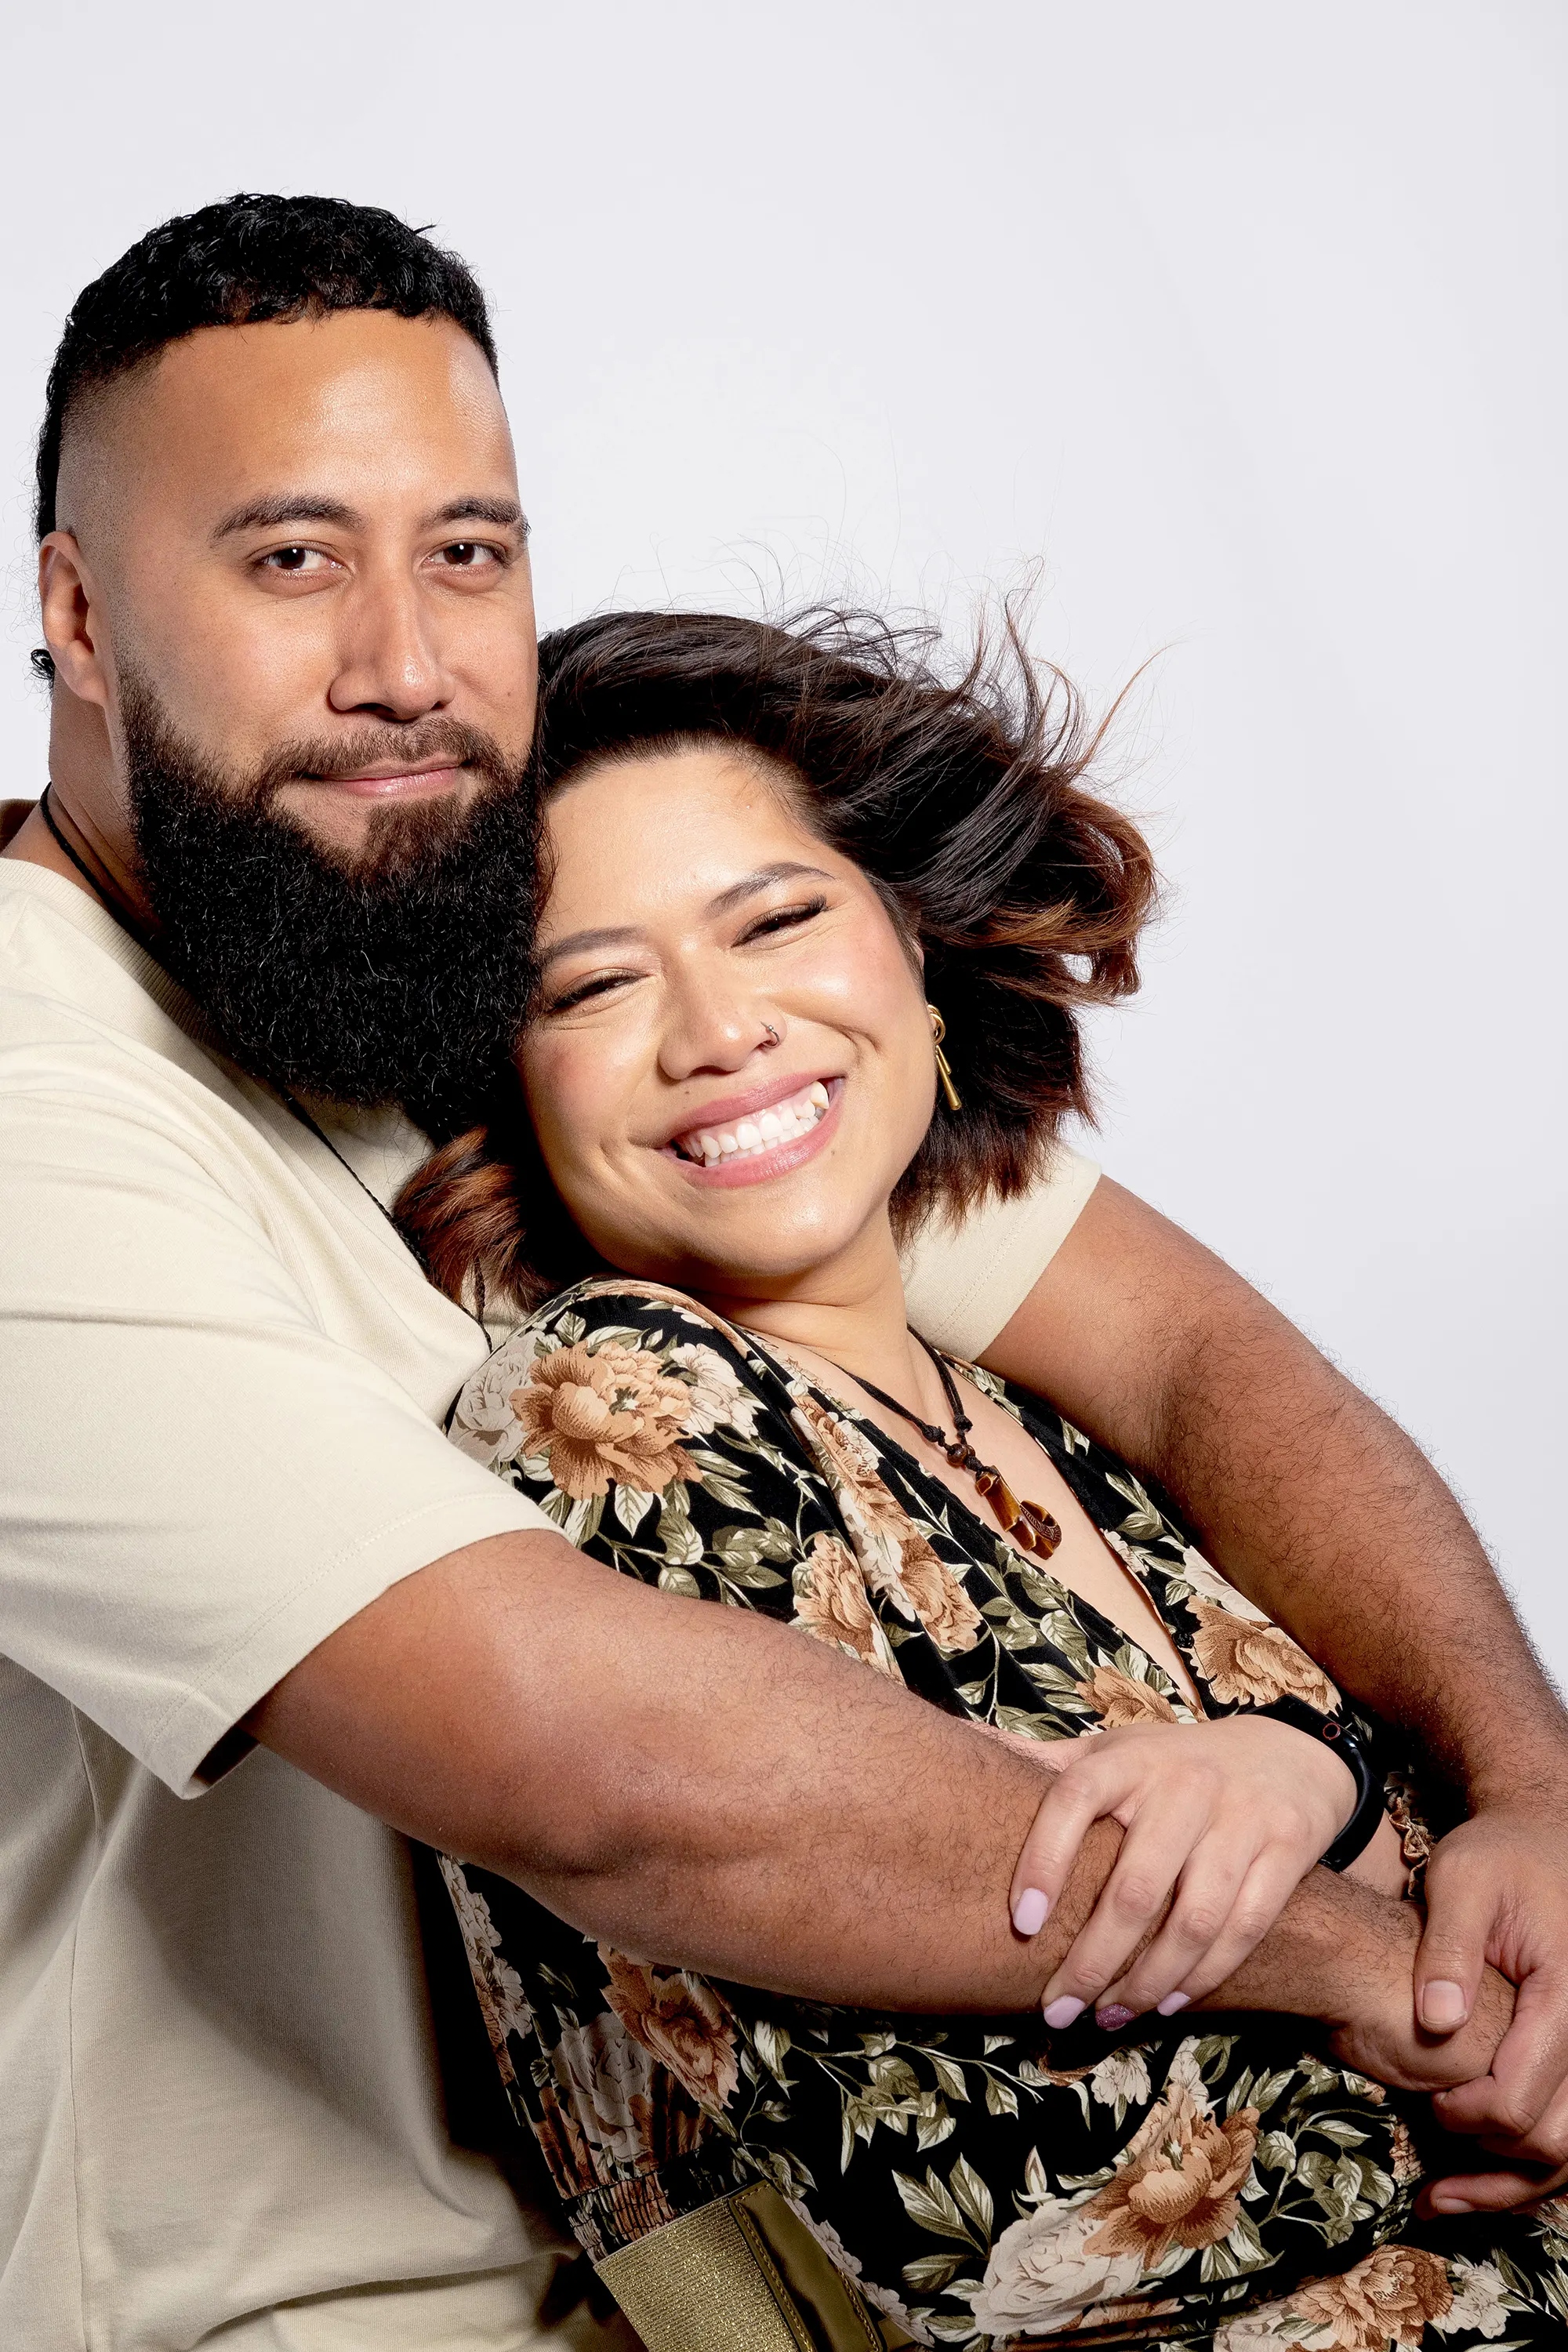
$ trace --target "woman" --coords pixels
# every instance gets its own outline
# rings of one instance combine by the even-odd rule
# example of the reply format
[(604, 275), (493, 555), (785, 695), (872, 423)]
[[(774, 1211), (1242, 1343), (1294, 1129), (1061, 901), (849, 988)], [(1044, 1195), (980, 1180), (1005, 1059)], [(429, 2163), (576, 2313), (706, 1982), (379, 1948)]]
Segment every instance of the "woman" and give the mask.
[[(1183, 2007), (1249, 2004), (1240, 1958), (1318, 1856), (1353, 1858), (1394, 1922), (1424, 1836), (1403, 1795), (1358, 1802), (1356, 1725), (1315, 1664), (1203, 1560), (1150, 1486), (1036, 1399), (931, 1350), (907, 1328), (897, 1243), (920, 1218), (1028, 1184), (1065, 1114), (1088, 1108), (1075, 1008), (1130, 989), (1152, 872), (1139, 835), (1081, 783), (1091, 750), (1065, 687), (1043, 700), (1023, 654), (945, 684), (907, 641), (829, 622), (795, 634), (714, 618), (626, 615), (589, 623), (546, 641), (539, 769), (547, 826), (537, 1001), (518, 1055), (522, 1092), (438, 1155), (403, 1202), (405, 1220), (439, 1278), (533, 1307), (458, 1401), (454, 1438), (535, 1497), (584, 1551), (675, 1591), (776, 1614), (989, 1731), (1049, 1747), (1090, 1728), (1126, 1749), (1130, 1829), (1117, 1868), (1182, 1883), (1171, 1921), (1140, 1958), (1115, 1942), (1113, 1902), (1058, 1962), (1040, 2021), (878, 2016), (768, 1995), (601, 1948), (503, 1882), (447, 1864), (492, 2042), (517, 2114), (538, 2136), (583, 2242), (652, 2347), (1035, 2342), (1353, 2346), (1558, 2343), (1568, 2311), (1568, 2242), (1545, 2219), (1416, 2223), (1424, 2104), (1368, 2078), (1353, 2032), (1321, 2051), (1301, 2018), (1339, 2015), (1326, 1984), (1299, 1986), (1212, 2032)], [(1037, 1935), (1065, 1879), (1049, 1803), (1014, 1886), (1018, 1931)], [(1261, 1830), (1213, 1836), (1167, 1800), (1202, 1777), (1244, 1797)], [(1484, 2071), (1507, 2006), (1452, 2056), (1459, 2074)], [(1194, 1937), (1194, 1896), (1227, 1926)]]

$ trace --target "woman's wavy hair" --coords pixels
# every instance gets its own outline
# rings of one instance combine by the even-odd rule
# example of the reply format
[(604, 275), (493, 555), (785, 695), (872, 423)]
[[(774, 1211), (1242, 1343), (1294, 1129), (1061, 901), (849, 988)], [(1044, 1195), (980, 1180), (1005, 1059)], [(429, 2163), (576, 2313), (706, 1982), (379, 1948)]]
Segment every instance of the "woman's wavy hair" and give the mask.
[[(785, 789), (812, 832), (857, 865), (877, 887), (908, 945), (923, 950), (925, 991), (941, 1011), (963, 1108), (938, 1110), (892, 1201), (900, 1237), (934, 1212), (960, 1214), (983, 1199), (1014, 1197), (1038, 1177), (1064, 1117), (1092, 1118), (1079, 1013), (1136, 990), (1136, 940), (1153, 906), (1156, 878), (1150, 849), (1134, 824), (1085, 783), (1117, 707), (1096, 727), (1067, 677), (1029, 656), (1014, 611), (963, 667), (944, 666), (939, 633), (856, 612), (816, 609), (783, 625), (717, 614), (629, 612), (603, 615), (552, 633), (541, 642), (541, 712), (534, 755), (537, 809), (583, 770), (676, 749), (716, 746), (752, 756)], [(435, 1281), (453, 1297), (488, 1297), (525, 1308), (596, 1264), (547, 1179), (510, 1066), (465, 1129), (444, 1143), (403, 1190), (396, 1214)]]

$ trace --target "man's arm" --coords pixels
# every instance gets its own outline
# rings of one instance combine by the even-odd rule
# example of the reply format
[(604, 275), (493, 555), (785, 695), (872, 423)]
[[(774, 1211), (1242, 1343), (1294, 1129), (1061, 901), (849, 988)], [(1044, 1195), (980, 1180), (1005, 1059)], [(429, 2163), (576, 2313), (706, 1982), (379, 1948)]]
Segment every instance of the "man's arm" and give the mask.
[[(321, 1643), (250, 1716), (249, 1729), (297, 1766), (399, 1827), (515, 1878), (579, 1927), (631, 1951), (818, 1999), (912, 2010), (1028, 2010), (1108, 1879), (1121, 1832), (1096, 1823), (1046, 1929), (1027, 1941), (1007, 1929), (1005, 1896), (1013, 1862), (1040, 1793), (1039, 1766), (788, 1627), (648, 1589), (592, 1563), (550, 1535), (494, 1537), (403, 1580)], [(1201, 2007), (1289, 2011), (1328, 2023), (1348, 2058), (1410, 2088), (1432, 2088), (1483, 2070), (1508, 2018), (1509, 1990), (1488, 1973), (1473, 2023), (1450, 2042), (1428, 2044), (1414, 2025), (1409, 1909), (1314, 1871), (1255, 1954)]]
[(1544, 2135), (1519, 2150), (1555, 2165), (1568, 2157), (1568, 2118), (1543, 2116), (1568, 2071), (1568, 1722), (1460, 1507), (1414, 1444), (1224, 1262), (1120, 1187), (1103, 1179), (1038, 1284), (984, 1360), (1037, 1390), (1171, 1490), (1217, 1565), (1287, 1628), (1345, 1689), (1414, 1734), (1460, 1789), (1474, 1817), (1440, 1843), (1427, 1876), (1430, 1919), (1415, 1970), (1423, 2014), (1435, 2030), (1468, 2012), (1488, 1960), (1522, 1987), (1517, 2022), (1489, 2085), (1442, 2107), (1455, 2128)]

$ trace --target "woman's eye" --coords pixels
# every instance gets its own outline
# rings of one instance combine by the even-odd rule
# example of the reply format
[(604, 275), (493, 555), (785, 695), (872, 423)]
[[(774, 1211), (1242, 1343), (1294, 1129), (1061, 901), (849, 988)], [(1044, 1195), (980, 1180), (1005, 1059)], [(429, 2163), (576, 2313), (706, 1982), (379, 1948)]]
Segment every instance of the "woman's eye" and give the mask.
[(819, 896), (807, 902), (773, 911), (757, 919), (743, 931), (737, 944), (743, 945), (785, 929), (798, 927), (825, 911), (827, 902), (825, 897)]
[(261, 567), (287, 576), (296, 576), (318, 572), (329, 567), (333, 561), (321, 550), (303, 546), (291, 546), (269, 551), (260, 559)]
[(547, 1014), (561, 1013), (628, 985), (640, 975), (629, 972), (615, 972), (596, 975), (551, 998), (543, 1008)]

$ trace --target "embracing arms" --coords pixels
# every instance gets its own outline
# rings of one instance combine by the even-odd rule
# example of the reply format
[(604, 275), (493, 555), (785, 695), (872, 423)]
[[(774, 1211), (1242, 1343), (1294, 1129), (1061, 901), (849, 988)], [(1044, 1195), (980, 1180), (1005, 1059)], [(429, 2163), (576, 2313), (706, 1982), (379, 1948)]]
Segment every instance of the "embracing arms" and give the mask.
[[(1468, 2013), (1488, 1961), (1521, 1987), (1519, 2014), (1492, 2076), (1438, 2104), (1445, 2123), (1482, 2136), (1484, 2145), (1554, 2168), (1568, 2158), (1568, 1723), (1460, 1507), (1417, 1448), (1264, 1299), (1209, 1252), (1121, 1188), (1103, 1179), (1033, 1294), (986, 1355), (996, 1369), (1047, 1394), (1095, 1435), (1153, 1474), (1173, 1495), (1209, 1555), (1352, 1695), (1414, 1734), (1465, 1794), (1472, 1817), (1438, 1844), (1427, 1878), (1429, 1922), (1415, 1967), (1424, 2018), (1437, 2031)], [(1453, 2184), (1447, 2203), (1498, 2203), (1540, 2179), (1498, 2173)]]
[[(1039, 1767), (829, 1649), (763, 1619), (655, 1591), (598, 1566), (547, 1535), (494, 1537), (403, 1580), (330, 1636), (251, 1715), (250, 1729), (293, 1763), (399, 1827), (519, 1880), (571, 1922), (626, 1949), (817, 1999), (913, 2010), (1017, 2011), (1031, 2007), (1110, 1874), (1121, 1832), (1109, 1822), (1091, 1829), (1052, 1918), (1028, 1941), (1007, 1927), (1007, 1883), (1040, 1793)], [(1415, 2087), (1458, 2081), (1484, 2066), (1507, 2016), (1507, 1990), (1488, 1975), (1483, 2012), (1455, 2042), (1427, 2046), (1414, 2024), (1409, 1981), (1414, 1936), (1399, 1906), (1314, 1872), (1251, 1958), (1203, 2006), (1291, 2010), (1341, 2029), (1347, 2056)]]

